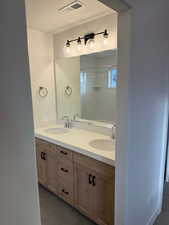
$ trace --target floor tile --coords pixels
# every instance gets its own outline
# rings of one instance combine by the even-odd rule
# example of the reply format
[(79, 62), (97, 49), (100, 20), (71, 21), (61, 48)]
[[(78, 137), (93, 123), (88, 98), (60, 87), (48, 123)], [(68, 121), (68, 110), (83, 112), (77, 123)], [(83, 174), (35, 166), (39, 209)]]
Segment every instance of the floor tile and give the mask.
[(163, 202), (163, 208), (162, 212), (159, 216), (154, 224), (155, 225), (169, 225), (169, 183), (166, 183), (164, 187), (164, 191)]
[(58, 197), (47, 190), (41, 186), (39, 186), (40, 204), (41, 213), (41, 217), (42, 225), (97, 225), (84, 216), (75, 209), (66, 203)]
[(157, 219), (155, 223), (153, 224), (156, 225), (169, 225), (169, 212), (162, 212), (158, 218)]

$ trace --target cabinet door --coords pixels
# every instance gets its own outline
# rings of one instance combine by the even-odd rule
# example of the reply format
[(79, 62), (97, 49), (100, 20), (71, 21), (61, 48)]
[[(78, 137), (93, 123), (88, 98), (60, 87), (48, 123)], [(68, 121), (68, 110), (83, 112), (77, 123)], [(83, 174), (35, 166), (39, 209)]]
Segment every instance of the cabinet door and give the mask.
[(76, 163), (75, 164), (75, 203), (75, 207), (85, 214), (91, 218), (93, 218), (94, 214), (93, 205), (93, 187), (91, 181), (92, 183), (92, 171), (89, 169), (83, 166)]
[(38, 176), (38, 180), (40, 184), (45, 185), (47, 184), (47, 160), (46, 145), (44, 143), (36, 142), (36, 146), (37, 162)]
[(114, 182), (114, 178), (112, 177), (107, 177), (103, 175), (95, 173), (94, 184), (93, 188), (95, 189), (94, 200), (95, 207), (94, 205), (95, 211), (95, 221), (100, 225), (113, 225), (114, 223)]

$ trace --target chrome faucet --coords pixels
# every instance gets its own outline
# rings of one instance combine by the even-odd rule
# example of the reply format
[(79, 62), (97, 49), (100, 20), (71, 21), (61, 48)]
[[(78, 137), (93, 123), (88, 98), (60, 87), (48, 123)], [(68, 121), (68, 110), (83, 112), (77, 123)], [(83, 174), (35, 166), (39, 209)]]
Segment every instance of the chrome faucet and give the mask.
[(68, 116), (64, 116), (63, 119), (64, 121), (65, 119), (64, 126), (66, 128), (72, 128), (72, 122), (70, 120)]

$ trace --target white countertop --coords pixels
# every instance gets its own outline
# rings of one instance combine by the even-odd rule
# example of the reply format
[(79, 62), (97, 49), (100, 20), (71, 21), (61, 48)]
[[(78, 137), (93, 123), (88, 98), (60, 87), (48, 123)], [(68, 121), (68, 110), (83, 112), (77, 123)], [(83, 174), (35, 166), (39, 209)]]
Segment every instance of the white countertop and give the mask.
[[(46, 131), (45, 130), (49, 128), (54, 127), (52, 126), (49, 127), (41, 128), (35, 130), (35, 137), (42, 139), (54, 144), (62, 146), (75, 152), (77, 152), (95, 159), (99, 161), (103, 162), (112, 166), (115, 166), (115, 141), (113, 146), (112, 151), (107, 151), (101, 150), (94, 148), (89, 145), (89, 142), (95, 139), (113, 140), (108, 136), (91, 131), (75, 128), (70, 129), (70, 132), (63, 134), (53, 134)], [(60, 127), (59, 125), (55, 125), (55, 127)]]

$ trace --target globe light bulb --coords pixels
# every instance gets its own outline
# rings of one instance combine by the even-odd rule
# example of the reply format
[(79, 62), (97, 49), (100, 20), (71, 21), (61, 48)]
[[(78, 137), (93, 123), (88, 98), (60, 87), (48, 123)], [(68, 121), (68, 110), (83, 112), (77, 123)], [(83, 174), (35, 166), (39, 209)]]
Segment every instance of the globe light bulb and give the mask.
[(66, 47), (66, 53), (69, 54), (70, 52), (70, 47)]
[(108, 44), (108, 38), (104, 38), (103, 40), (103, 44), (106, 45)]
[(109, 33), (108, 35), (107, 28), (104, 32), (103, 37), (103, 44), (106, 45), (108, 44), (108, 39)]
[(94, 39), (90, 39), (90, 41), (89, 39), (87, 44), (90, 50), (92, 50), (94, 48), (95, 44), (95, 43)]
[(81, 52), (82, 48), (81, 38), (79, 36), (77, 43), (77, 51), (80, 52)]
[(67, 40), (66, 45), (66, 53), (69, 54), (70, 52), (70, 42), (71, 41)]

